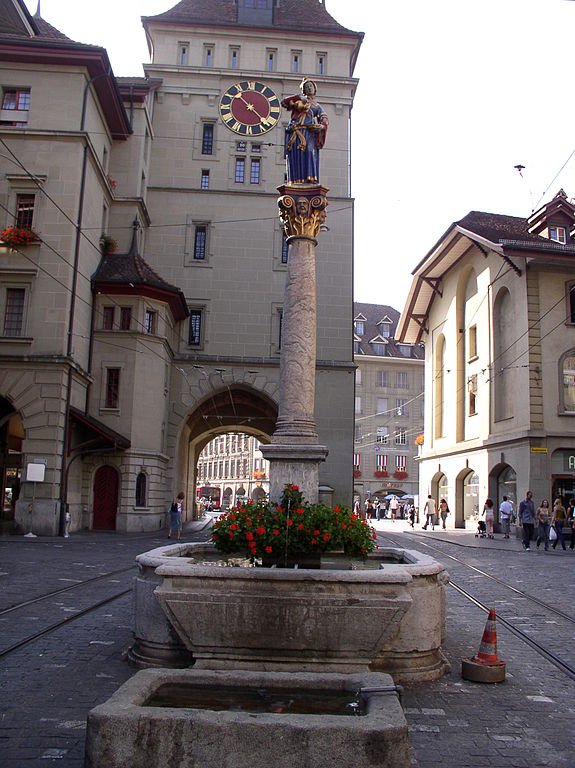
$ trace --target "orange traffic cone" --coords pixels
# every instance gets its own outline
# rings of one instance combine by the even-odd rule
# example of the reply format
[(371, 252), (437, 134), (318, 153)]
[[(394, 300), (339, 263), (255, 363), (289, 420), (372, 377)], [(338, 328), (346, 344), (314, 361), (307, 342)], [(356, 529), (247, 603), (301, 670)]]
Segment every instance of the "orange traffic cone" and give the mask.
[(498, 658), (497, 651), (496, 612), (492, 608), (489, 613), (478, 652), (473, 658), (462, 661), (462, 676), (471, 681), (489, 683), (501, 682), (505, 681), (506, 669), (505, 662)]
[(492, 608), (489, 612), (488, 617), (480, 645), (478, 653), (473, 657), (473, 661), (490, 666), (499, 665), (503, 663), (497, 655), (496, 611)]

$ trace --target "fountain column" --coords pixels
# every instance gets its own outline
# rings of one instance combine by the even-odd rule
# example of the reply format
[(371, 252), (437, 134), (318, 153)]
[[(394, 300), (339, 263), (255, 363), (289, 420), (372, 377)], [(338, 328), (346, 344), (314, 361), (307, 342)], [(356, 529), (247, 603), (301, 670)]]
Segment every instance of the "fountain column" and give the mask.
[(327, 197), (328, 189), (320, 184), (303, 184), (289, 183), (278, 188), (280, 195), (278, 202), (280, 220), (288, 245), (288, 262), (282, 320), (280, 364), (279, 413), (271, 443), (261, 448), (263, 455), (270, 463), (270, 497), (272, 501), (279, 501), (286, 484), (297, 484), (308, 502), (318, 503), (319, 466), (327, 457), (328, 449), (319, 443), (315, 419), (316, 341), (317, 315), (315, 249), (319, 232), (326, 219)]

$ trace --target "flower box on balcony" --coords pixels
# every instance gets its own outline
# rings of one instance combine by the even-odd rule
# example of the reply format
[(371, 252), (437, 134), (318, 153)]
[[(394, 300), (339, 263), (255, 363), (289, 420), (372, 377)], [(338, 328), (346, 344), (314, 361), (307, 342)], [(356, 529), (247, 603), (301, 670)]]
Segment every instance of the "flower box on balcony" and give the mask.
[(355, 479), (361, 477), (361, 470), (357, 469), (355, 469), (353, 474)]
[(396, 471), (393, 473), (393, 477), (398, 480), (403, 480), (407, 478), (409, 474), (405, 471)]
[(373, 475), (377, 478), (387, 478), (389, 475), (388, 471), (384, 470), (376, 470)]
[(0, 232), (0, 243), (11, 248), (27, 246), (38, 241), (39, 239), (36, 233), (31, 228), (23, 228), (13, 226), (2, 229)]

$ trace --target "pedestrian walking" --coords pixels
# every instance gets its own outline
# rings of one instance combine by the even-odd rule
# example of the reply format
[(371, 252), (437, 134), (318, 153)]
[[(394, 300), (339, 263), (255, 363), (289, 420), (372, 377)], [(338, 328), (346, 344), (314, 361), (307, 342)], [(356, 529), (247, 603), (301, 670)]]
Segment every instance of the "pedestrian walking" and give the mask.
[(183, 491), (180, 491), (170, 504), (169, 511), (169, 527), (168, 538), (172, 538), (172, 533), (175, 532), (178, 540), (181, 538), (182, 522), (183, 502), (185, 495)]
[(353, 511), (353, 512), (357, 517), (361, 517), (361, 507), (359, 499), (356, 498), (354, 502)]
[(389, 507), (391, 513), (391, 517), (394, 521), (396, 519), (399, 507), (399, 502), (396, 496), (392, 496), (394, 497), (390, 500)]
[(563, 528), (565, 524), (567, 515), (564, 507), (560, 498), (557, 498), (554, 503), (552, 524), (556, 531), (557, 537), (553, 543), (553, 548), (554, 550), (560, 541), (563, 550), (566, 551), (566, 546), (563, 532)]
[(543, 499), (540, 506), (538, 508), (536, 513), (537, 531), (537, 537), (536, 546), (538, 550), (541, 543), (544, 543), (545, 552), (549, 550), (550, 512), (549, 507), (549, 503), (547, 499)]
[(368, 498), (366, 505), (366, 517), (369, 521), (373, 518), (374, 508), (373, 503), (370, 498), (369, 500)]
[(442, 523), (442, 527), (445, 531), (446, 527), (446, 521), (447, 517), (450, 513), (449, 507), (445, 498), (441, 498), (439, 505), (439, 510)]
[(374, 506), (374, 511), (376, 520), (380, 521), (381, 517), (381, 502), (378, 496), (375, 497)]
[(513, 515), (513, 507), (507, 496), (504, 496), (499, 508), (500, 519), (505, 539), (510, 539), (510, 525)]
[(415, 522), (416, 516), (416, 509), (414, 504), (411, 504), (409, 510), (409, 516), (410, 526), (414, 529)]
[(483, 519), (484, 519), (487, 538), (494, 539), (494, 504), (492, 498), (487, 498), (484, 505), (483, 512)]
[(424, 506), (424, 513), (426, 516), (426, 521), (423, 527), (424, 530), (427, 530), (428, 526), (431, 525), (433, 531), (434, 530), (436, 511), (436, 503), (432, 496), (428, 494), (428, 498)]
[(571, 527), (570, 550), (575, 549), (575, 499), (571, 498), (568, 504), (567, 513), (567, 525)]
[(533, 495), (531, 491), (527, 491), (525, 499), (520, 502), (518, 514), (519, 523), (522, 527), (523, 539), (522, 543), (525, 551), (530, 551), (530, 542), (533, 535), (535, 520), (535, 510), (534, 503), (532, 499)]

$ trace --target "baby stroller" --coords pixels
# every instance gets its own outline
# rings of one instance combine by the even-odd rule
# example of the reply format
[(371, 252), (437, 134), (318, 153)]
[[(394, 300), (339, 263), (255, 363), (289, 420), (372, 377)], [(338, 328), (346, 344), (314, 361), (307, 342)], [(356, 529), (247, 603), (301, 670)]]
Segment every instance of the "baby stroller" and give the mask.
[(477, 531), (475, 534), (476, 539), (477, 538), (484, 538), (487, 536), (486, 529), (486, 525), (485, 521), (481, 520), (478, 520), (478, 524)]

